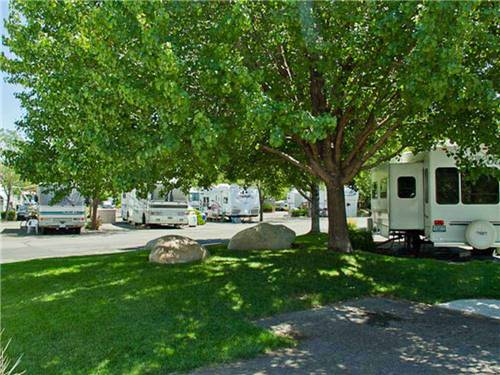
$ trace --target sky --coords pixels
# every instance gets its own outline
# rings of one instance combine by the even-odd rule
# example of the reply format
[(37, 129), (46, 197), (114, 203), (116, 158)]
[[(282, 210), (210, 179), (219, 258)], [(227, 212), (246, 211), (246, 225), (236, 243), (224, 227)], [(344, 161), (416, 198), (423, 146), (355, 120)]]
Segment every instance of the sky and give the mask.
[[(14, 97), (14, 93), (20, 91), (21, 87), (16, 85), (7, 84), (4, 80), (6, 76), (4, 72), (0, 72), (0, 114), (1, 128), (13, 130), (15, 129), (15, 121), (19, 119), (22, 115), (22, 110), (19, 101)], [(0, 16), (1, 20), (0, 29), (0, 35), (5, 35), (6, 31), (4, 25), (4, 19), (6, 19), (8, 15), (8, 0), (0, 0)], [(0, 51), (4, 52), (8, 54), (8, 50), (4, 46), (0, 44)]]

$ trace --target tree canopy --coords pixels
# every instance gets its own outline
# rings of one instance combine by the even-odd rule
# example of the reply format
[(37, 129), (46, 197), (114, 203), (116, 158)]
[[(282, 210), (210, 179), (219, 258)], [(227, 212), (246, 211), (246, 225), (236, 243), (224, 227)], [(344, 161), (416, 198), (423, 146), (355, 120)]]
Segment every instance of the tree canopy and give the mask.
[[(66, 173), (56, 173), (56, 168), (67, 171), (81, 166), (82, 174), (97, 174), (95, 181), (109, 181), (111, 187), (153, 182), (172, 173), (179, 177), (195, 175), (206, 181), (233, 162), (232, 144), (278, 157), (326, 184), (328, 193), (330, 249), (350, 251), (344, 208), (343, 188), (360, 172), (390, 158), (408, 146), (416, 150), (431, 148), (436, 142), (446, 140), (461, 145), (457, 156), (465, 159), (464, 150), (475, 151), (484, 146), (491, 155), (500, 155), (499, 128), (496, 113), (498, 106), (498, 78), (496, 20), (499, 5), (492, 2), (220, 2), (36, 2), (14, 1), (7, 26), (10, 36), (4, 41), (17, 58), (2, 58), (2, 68), (10, 73), (11, 81), (29, 88), (20, 98), (28, 113), (20, 125), (28, 136), (24, 155), (50, 156), (35, 168), (63, 179)], [(84, 181), (74, 172), (71, 181)]]

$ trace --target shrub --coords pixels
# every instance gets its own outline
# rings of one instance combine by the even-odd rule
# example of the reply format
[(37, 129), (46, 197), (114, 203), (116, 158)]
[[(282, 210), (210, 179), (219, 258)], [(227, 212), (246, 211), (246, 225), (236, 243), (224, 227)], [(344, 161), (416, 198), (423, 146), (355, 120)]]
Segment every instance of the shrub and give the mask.
[(197, 225), (202, 225), (206, 224), (206, 221), (204, 220), (202, 215), (200, 211), (195, 209), (194, 211), (197, 217)]
[(262, 207), (263, 212), (267, 213), (275, 211), (274, 210), (274, 208), (272, 204), (270, 203), (264, 203)]
[(350, 237), (351, 244), (354, 250), (371, 251), (375, 250), (375, 245), (372, 234), (370, 231), (358, 229), (353, 225), (348, 225), (349, 239)]
[(9, 210), (1, 213), (1, 219), (9, 221), (14, 221), (16, 218), (16, 211), (14, 210)]
[(304, 208), (300, 208), (302, 209), (295, 209), (291, 211), (291, 215), (292, 217), (296, 217), (307, 216), (308, 214), (308, 209)]

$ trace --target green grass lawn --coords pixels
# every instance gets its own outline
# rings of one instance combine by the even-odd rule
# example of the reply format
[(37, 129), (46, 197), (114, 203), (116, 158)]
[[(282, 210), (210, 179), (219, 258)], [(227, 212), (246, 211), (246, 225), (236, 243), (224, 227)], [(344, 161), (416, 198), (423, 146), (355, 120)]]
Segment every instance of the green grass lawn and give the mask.
[(361, 252), (350, 255), (336, 254), (325, 250), (326, 236), (304, 236), (299, 238), (300, 248), (282, 251), (234, 252), (221, 248), (211, 248), (212, 255), (206, 262), (189, 265), (165, 266), (149, 264), (145, 250), (120, 254), (39, 260), (2, 265), (2, 325), (5, 329), (3, 338), (13, 338), (9, 351), (11, 358), (23, 353), (21, 366), (29, 374), (129, 374), (160, 373), (190, 369), (212, 363), (253, 356), (267, 349), (292, 344), (253, 325), (251, 320), (286, 311), (304, 309), (314, 306), (357, 297), (379, 295), (432, 303), (460, 298), (483, 297), (500, 298), (500, 265), (490, 262), (473, 262), (454, 264), (433, 260), (396, 258)]

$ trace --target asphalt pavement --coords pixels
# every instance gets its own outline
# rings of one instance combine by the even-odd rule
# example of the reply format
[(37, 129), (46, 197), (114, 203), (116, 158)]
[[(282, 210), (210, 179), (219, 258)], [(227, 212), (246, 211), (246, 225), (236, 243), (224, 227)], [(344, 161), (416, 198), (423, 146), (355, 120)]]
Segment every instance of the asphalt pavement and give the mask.
[(495, 319), (471, 315), (430, 305), (379, 298), (364, 298), (309, 310), (278, 315), (256, 323), (278, 334), (293, 338), (298, 341), (298, 346), (274, 351), (252, 359), (194, 371), (191, 375), (234, 375), (238, 374), (281, 375), (306, 374), (324, 375), (333, 374), (500, 374), (500, 322)]
[[(228, 241), (233, 235), (242, 230), (259, 223), (255, 220), (251, 223), (230, 223), (210, 222), (202, 226), (177, 229), (164, 227), (158, 228), (136, 228), (122, 222), (117, 222), (116, 225), (104, 224), (99, 232), (84, 232), (80, 235), (69, 234), (27, 235), (25, 230), (20, 230), (20, 222), (9, 222), (0, 224), (0, 252), (1, 256), (0, 263), (8, 263), (26, 260), (43, 258), (114, 253), (138, 249), (151, 240), (169, 234), (176, 234), (186, 236), (199, 241), (203, 244)], [(265, 221), (287, 225), (299, 235), (306, 233), (310, 230), (310, 218), (288, 218), (283, 211), (265, 215)], [(327, 219), (321, 218), (321, 229), (327, 231)]]

